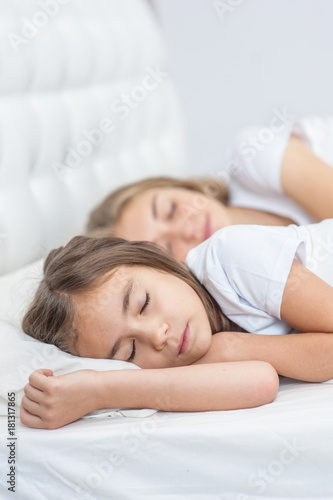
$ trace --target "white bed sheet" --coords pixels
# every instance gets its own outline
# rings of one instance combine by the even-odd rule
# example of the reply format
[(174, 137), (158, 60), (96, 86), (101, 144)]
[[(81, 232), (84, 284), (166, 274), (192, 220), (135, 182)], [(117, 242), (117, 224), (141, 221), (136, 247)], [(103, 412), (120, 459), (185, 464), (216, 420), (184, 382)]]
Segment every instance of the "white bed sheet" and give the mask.
[[(147, 418), (109, 418), (83, 419), (58, 430), (50, 431), (30, 429), (17, 422), (17, 497), (21, 500), (107, 500), (189, 499), (194, 500), (217, 499), (221, 500), (284, 499), (318, 499), (333, 500), (333, 472), (333, 381), (320, 384), (306, 383), (282, 379), (279, 393), (274, 403), (254, 409), (219, 412), (179, 413), (159, 412)], [(1, 485), (4, 489), (6, 417), (1, 417)], [(1, 499), (14, 498), (13, 494), (3, 489)]]

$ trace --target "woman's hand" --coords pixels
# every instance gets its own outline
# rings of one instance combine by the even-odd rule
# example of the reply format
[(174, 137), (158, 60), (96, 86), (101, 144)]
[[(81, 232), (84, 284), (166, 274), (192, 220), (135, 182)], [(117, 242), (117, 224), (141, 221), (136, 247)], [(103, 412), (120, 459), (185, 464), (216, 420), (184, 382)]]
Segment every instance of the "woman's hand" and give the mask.
[(54, 376), (52, 371), (48, 369), (38, 369), (29, 376), (29, 382), (24, 389), (25, 395), (22, 400), (21, 407), (21, 420), (23, 424), (36, 428), (53, 429), (63, 426), (76, 420), (97, 408), (97, 403), (95, 400), (95, 377), (96, 373), (92, 370), (82, 370), (59, 376)]

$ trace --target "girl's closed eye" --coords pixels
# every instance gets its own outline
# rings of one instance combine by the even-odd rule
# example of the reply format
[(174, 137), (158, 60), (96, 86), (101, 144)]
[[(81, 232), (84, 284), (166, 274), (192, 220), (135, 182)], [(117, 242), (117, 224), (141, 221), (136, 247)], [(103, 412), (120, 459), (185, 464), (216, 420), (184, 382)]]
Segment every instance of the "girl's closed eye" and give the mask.
[[(150, 300), (150, 295), (147, 291), (145, 295), (145, 300), (143, 305), (140, 310), (140, 315), (142, 314), (149, 304)], [(136, 347), (135, 340), (133, 340), (132, 345), (132, 351), (128, 359), (127, 360), (128, 362), (133, 361), (134, 358), (136, 353)]]
[(147, 292), (146, 291), (145, 301), (140, 311), (140, 315), (142, 314), (149, 304), (150, 302), (150, 294)]
[(133, 361), (134, 358), (136, 353), (136, 349), (135, 340), (133, 340), (132, 347), (132, 351), (130, 356), (127, 360), (127, 362), (129, 362)]

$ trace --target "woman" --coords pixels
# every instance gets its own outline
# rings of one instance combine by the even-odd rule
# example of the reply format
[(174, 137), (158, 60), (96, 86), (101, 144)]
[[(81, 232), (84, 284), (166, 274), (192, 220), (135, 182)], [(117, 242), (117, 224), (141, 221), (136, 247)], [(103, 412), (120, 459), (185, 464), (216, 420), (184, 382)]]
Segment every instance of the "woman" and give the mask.
[[(220, 233), (232, 255), (240, 240), (233, 233), (243, 234), (244, 225), (222, 229), (202, 245), (208, 245), (204, 252), (197, 248), (189, 254), (189, 265), (208, 280), (202, 286), (185, 266), (151, 243), (131, 242), (116, 238), (96, 238), (76, 237), (65, 246), (51, 252), (44, 265), (44, 277), (33, 301), (23, 320), (23, 328), (26, 333), (40, 340), (51, 343), (75, 355), (123, 360), (134, 363), (145, 370), (129, 370), (103, 372), (81, 371), (57, 377), (49, 370), (38, 370), (30, 376), (22, 403), (21, 422), (34, 427), (55, 428), (70, 422), (95, 409), (103, 407), (153, 408), (171, 411), (199, 411), (247, 408), (267, 403), (273, 400), (279, 387), (276, 373), (290, 377), (316, 382), (333, 378), (333, 318), (332, 314), (333, 288), (317, 275), (332, 267), (333, 251), (327, 250), (326, 259), (312, 247), (312, 241), (319, 235), (328, 246), (333, 235), (333, 219), (308, 227), (266, 228), (270, 248), (275, 248), (280, 262), (276, 269), (270, 264), (276, 257), (270, 254), (265, 258), (266, 248), (259, 246), (263, 253), (256, 256), (258, 275), (267, 282), (264, 292), (244, 282), (241, 270), (251, 266), (253, 254), (243, 244), (242, 251), (235, 254), (234, 275), (227, 268), (222, 258), (213, 264), (210, 257), (221, 251)], [(238, 317), (255, 314), (258, 335), (250, 335), (224, 317), (221, 295), (239, 311)], [(262, 226), (248, 226), (248, 240), (259, 231), (265, 231)], [(318, 255), (321, 260), (315, 274), (307, 267)], [(273, 306), (265, 300), (277, 286)], [(274, 335), (275, 330), (289, 335)], [(300, 334), (295, 332), (322, 332)]]
[(88, 234), (96, 235), (100, 232), (108, 232), (130, 240), (143, 240), (156, 242), (183, 263), (189, 250), (204, 241), (220, 228), (235, 224), (260, 224), (267, 225), (310, 224), (333, 216), (333, 158), (333, 118), (313, 118), (293, 123), (276, 132), (269, 142), (263, 142), (265, 135), (261, 133), (267, 129), (253, 128), (242, 132), (235, 141), (228, 168), (231, 174), (229, 189), (217, 179), (191, 180), (180, 180), (164, 178), (147, 179), (121, 188), (112, 193), (92, 212), (87, 228)]

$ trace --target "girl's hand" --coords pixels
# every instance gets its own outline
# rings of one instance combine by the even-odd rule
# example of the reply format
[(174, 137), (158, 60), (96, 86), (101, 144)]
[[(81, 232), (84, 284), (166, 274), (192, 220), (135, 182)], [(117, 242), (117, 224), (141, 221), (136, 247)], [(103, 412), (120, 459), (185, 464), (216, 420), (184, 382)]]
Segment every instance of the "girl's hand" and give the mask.
[(54, 376), (52, 371), (48, 369), (38, 369), (29, 376), (29, 382), (24, 389), (25, 395), (22, 400), (21, 407), (21, 422), (26, 425), (35, 428), (54, 429), (63, 426), (76, 420), (97, 408), (95, 398), (95, 394), (94, 385), (96, 372), (92, 370), (82, 370), (59, 376)]
[(210, 347), (206, 354), (194, 363), (192, 364), (198, 364), (215, 363), (235, 361), (254, 359), (250, 357), (248, 358), (244, 356), (244, 347), (246, 348), (248, 340), (251, 334), (243, 332), (220, 332), (213, 335)]

